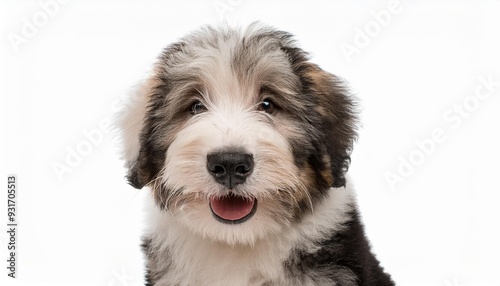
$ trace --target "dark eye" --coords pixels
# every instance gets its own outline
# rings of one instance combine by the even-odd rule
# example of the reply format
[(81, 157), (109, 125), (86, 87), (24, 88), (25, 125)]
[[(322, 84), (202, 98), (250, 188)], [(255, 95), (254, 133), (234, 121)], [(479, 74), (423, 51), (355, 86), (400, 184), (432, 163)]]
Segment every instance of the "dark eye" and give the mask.
[(191, 105), (191, 111), (193, 114), (197, 114), (201, 113), (205, 111), (207, 111), (207, 109), (204, 104), (199, 101), (198, 101)]
[(260, 111), (264, 111), (267, 113), (271, 114), (275, 112), (276, 108), (275, 104), (269, 99), (264, 99), (263, 101), (259, 103), (258, 110)]

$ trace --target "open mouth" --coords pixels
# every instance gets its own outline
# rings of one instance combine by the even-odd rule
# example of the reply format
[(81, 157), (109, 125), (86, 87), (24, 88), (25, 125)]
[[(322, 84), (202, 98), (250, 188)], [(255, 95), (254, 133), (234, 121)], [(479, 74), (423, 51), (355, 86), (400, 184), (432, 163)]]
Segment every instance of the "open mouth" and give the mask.
[(231, 194), (228, 196), (218, 198), (214, 197), (210, 199), (209, 203), (211, 211), (215, 218), (221, 222), (229, 224), (238, 224), (244, 222), (253, 216), (256, 210), (257, 204), (257, 200), (253, 198), (245, 198), (237, 196)]

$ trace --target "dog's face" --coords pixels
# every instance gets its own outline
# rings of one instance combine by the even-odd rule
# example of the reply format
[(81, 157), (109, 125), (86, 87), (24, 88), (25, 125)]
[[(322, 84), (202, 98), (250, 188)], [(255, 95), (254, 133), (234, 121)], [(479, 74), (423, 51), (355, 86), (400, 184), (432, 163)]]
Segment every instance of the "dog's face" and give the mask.
[(308, 61), (307, 55), (295, 45), (289, 34), (253, 24), (244, 32), (228, 29), (206, 28), (190, 35), (165, 49), (155, 66), (154, 73), (145, 86), (145, 105), (139, 115), (128, 116), (139, 120), (140, 134), (132, 134), (137, 142), (137, 150), (131, 152), (128, 179), (135, 188), (150, 186), (157, 205), (167, 211), (188, 229), (207, 238), (232, 244), (239, 243), (251, 244), (272, 233), (278, 233), (298, 221), (326, 196), (331, 188), (345, 185), (344, 174), (348, 168), (350, 149), (355, 138), (353, 104), (338, 79)]

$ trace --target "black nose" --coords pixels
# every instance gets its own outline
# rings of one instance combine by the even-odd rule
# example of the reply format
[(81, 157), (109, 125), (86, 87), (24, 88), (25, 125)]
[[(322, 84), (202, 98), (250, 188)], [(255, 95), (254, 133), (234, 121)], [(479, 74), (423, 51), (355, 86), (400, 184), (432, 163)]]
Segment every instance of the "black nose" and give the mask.
[(219, 183), (232, 190), (237, 184), (242, 184), (251, 173), (253, 169), (254, 164), (252, 155), (236, 152), (219, 152), (210, 154), (207, 157), (207, 168), (209, 172), (215, 179)]

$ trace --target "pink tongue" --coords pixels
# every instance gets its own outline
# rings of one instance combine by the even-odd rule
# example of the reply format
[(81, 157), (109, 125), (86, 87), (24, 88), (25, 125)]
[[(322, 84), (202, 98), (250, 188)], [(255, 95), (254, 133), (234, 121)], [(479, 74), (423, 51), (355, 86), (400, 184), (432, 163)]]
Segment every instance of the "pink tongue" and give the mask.
[(255, 203), (255, 199), (246, 199), (234, 196), (227, 196), (229, 197), (215, 198), (210, 198), (210, 205), (213, 212), (222, 219), (229, 220), (233, 221), (241, 219), (245, 217), (251, 213)]

